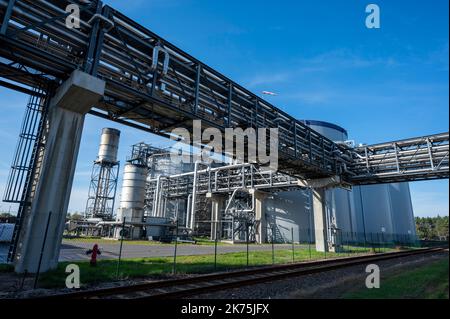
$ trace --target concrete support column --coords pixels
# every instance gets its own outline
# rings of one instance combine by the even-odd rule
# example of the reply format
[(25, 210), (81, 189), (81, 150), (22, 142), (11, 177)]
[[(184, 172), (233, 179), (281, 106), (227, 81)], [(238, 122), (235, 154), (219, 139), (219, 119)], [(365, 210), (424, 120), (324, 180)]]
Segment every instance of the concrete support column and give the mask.
[[(211, 240), (216, 240), (217, 235), (219, 235), (218, 232), (222, 227), (222, 222), (221, 224), (223, 210), (225, 206), (225, 196), (209, 193), (208, 192), (207, 197), (211, 199)], [(220, 239), (220, 235), (218, 239), (219, 241)]]
[(316, 251), (325, 252), (329, 252), (327, 233), (327, 224), (325, 204), (325, 190), (322, 188), (318, 188), (316, 189), (312, 189), (313, 197), (314, 226), (315, 234), (315, 239)]
[(266, 214), (265, 210), (264, 201), (267, 198), (268, 194), (263, 192), (254, 190), (255, 202), (255, 211), (256, 233), (256, 243), (261, 244), (265, 243), (266, 241), (266, 237), (267, 233), (266, 228)]
[(32, 273), (37, 271), (47, 223), (50, 211), (52, 213), (49, 224), (40, 270), (44, 272), (57, 267), (61, 242), (64, 229), (69, 201), (84, 122), (85, 115), (100, 99), (104, 95), (105, 83), (98, 79), (80, 71), (74, 71), (69, 79), (60, 86), (50, 104), (47, 131), (45, 137), (45, 148), (41, 165), (41, 172), (37, 180), (36, 191), (31, 206), (30, 215), (23, 226), (18, 241), (18, 245), (14, 262), (16, 272), (21, 273), (27, 271)]

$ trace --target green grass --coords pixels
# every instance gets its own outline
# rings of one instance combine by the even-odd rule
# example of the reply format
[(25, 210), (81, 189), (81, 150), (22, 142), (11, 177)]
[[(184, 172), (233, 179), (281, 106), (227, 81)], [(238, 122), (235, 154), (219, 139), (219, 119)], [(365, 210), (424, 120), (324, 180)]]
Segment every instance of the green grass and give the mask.
[[(173, 273), (173, 257), (155, 257), (153, 258), (145, 258), (123, 259), (121, 262), (120, 275), (120, 279), (128, 279), (140, 277), (161, 277)], [(75, 263), (80, 267), (81, 284), (92, 284), (117, 280), (116, 279), (117, 260), (100, 260), (96, 267), (91, 267), (88, 262), (79, 262)], [(214, 271), (214, 255), (201, 255), (199, 256), (181, 256), (177, 257), (177, 265), (176, 269), (178, 274), (200, 274)], [(217, 271), (229, 270), (233, 269), (242, 268), (247, 266), (247, 257), (246, 252), (217, 254)], [(66, 276), (65, 269), (70, 262), (64, 262), (59, 264), (58, 269), (41, 275), (39, 283), (41, 287), (51, 288), (64, 286)], [(249, 252), (249, 266), (255, 266), (268, 265), (272, 264), (272, 251)], [(295, 251), (295, 261), (315, 260), (324, 258), (326, 254), (311, 249), (311, 257), (308, 249), (304, 250), (299, 249)], [(276, 264), (293, 262), (293, 257), (292, 250), (279, 250), (275, 252), (275, 262)], [(329, 258), (339, 256), (345, 257), (344, 254), (327, 253), (325, 257)]]
[(415, 298), (424, 299), (449, 299), (449, 261), (447, 258), (417, 269), (404, 272), (385, 279), (381, 276), (380, 289), (363, 289), (345, 294), (343, 298), (352, 299), (411, 299)]
[(0, 273), (9, 273), (14, 271), (14, 267), (12, 265), (6, 264), (0, 264)]

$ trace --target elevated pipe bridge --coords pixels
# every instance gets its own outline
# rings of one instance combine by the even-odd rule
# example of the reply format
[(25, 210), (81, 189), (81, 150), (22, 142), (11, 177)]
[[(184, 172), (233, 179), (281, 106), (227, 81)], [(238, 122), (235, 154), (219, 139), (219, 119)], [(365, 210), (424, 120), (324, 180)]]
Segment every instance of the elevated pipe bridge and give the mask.
[[(257, 128), (279, 128), (279, 172), (306, 179), (324, 178), (338, 175), (349, 184), (365, 184), (441, 178), (448, 178), (448, 133), (352, 149), (333, 142), (286, 113), (175, 46), (101, 1), (25, 0), (0, 0), (0, 85), (25, 93), (36, 94), (35, 87), (41, 87), (49, 82), (58, 86), (70, 76), (74, 70), (81, 70), (106, 82), (103, 100), (92, 107), (91, 114), (160, 135), (169, 137), (173, 128), (182, 127), (192, 130), (192, 120), (202, 120), (203, 128), (215, 127), (223, 131), (228, 127)], [(67, 27), (66, 20), (69, 15), (66, 9), (69, 4), (78, 4), (81, 12), (79, 29)]]

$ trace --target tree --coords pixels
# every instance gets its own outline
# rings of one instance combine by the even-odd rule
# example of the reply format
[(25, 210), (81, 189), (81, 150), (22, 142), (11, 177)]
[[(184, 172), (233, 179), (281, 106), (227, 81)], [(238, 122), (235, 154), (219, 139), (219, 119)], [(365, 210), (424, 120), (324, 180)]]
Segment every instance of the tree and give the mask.
[(436, 217), (415, 217), (417, 234), (420, 239), (427, 240), (438, 240), (448, 238), (449, 234), (449, 216), (440, 217), (442, 216), (438, 216)]
[(83, 215), (77, 212), (74, 213), (68, 216), (68, 219), (74, 221), (78, 221), (83, 219)]
[(0, 213), (0, 218), (8, 218), (15, 217), (15, 216), (9, 213)]

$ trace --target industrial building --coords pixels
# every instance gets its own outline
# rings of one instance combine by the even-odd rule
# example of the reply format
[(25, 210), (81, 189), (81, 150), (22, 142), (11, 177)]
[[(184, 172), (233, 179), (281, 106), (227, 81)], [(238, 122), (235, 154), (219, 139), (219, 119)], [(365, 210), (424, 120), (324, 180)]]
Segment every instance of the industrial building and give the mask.
[[(346, 236), (345, 240), (349, 242), (380, 241), (391, 242), (397, 240), (413, 242), (416, 238), (415, 224), (410, 192), (409, 183), (391, 183), (374, 185), (354, 186), (350, 189), (334, 188), (326, 191), (325, 196), (327, 216), (331, 228), (339, 229)], [(268, 220), (272, 220), (278, 227), (284, 238), (291, 239), (291, 229), (294, 228), (294, 241), (307, 241), (308, 229), (314, 227), (314, 219), (312, 218), (311, 195), (309, 191), (301, 190), (290, 192), (284, 192), (272, 195), (267, 201), (266, 212)], [(313, 129), (336, 142), (346, 143), (344, 142), (355, 143), (348, 140), (348, 134), (346, 130), (334, 124), (320, 121), (305, 121), (305, 123)], [(385, 238), (372, 238), (378, 234), (384, 234)]]
[[(5, 80), (0, 80), (0, 85), (30, 95), (3, 199), (6, 202), (19, 204), (8, 258), (18, 273), (44, 271), (57, 268), (60, 249), (86, 113), (170, 139), (173, 128), (181, 128), (195, 136), (193, 121), (201, 121), (201, 129), (211, 128), (223, 132), (230, 128), (278, 129), (278, 172), (273, 172), (256, 163), (233, 162), (219, 167), (195, 161), (192, 166), (165, 170), (169, 165), (160, 151), (143, 144), (135, 146), (123, 169), (122, 195), (116, 218), (112, 219), (118, 158), (106, 154), (113, 153), (117, 132), (105, 130), (111, 141), (103, 144), (109, 151), (100, 154), (94, 165), (86, 218), (99, 218), (95, 226), (107, 228), (108, 235), (133, 238), (173, 236), (174, 229), (181, 230), (185, 236), (199, 235), (235, 242), (247, 239), (261, 243), (274, 238), (285, 238), (289, 228), (311, 225), (308, 239), (314, 238), (317, 251), (339, 250), (342, 241), (381, 232), (384, 240), (394, 240), (397, 235), (415, 235), (411, 224), (412, 212), (407, 184), (388, 184), (449, 178), (449, 132), (369, 145), (348, 144), (345, 130), (329, 123), (298, 120), (225, 76), (101, 1), (75, 1), (81, 7), (80, 28), (65, 28), (66, 7), (74, 1), (43, 1), (11, 0), (0, 2), (0, 71)], [(344, 232), (351, 235), (343, 239)]]
[[(260, 242), (314, 242), (315, 236), (311, 188), (302, 187), (288, 179), (280, 184), (264, 188), (260, 198), (261, 203), (259, 215), (265, 215), (256, 219), (256, 207), (248, 206), (249, 194), (245, 192), (238, 198), (235, 191), (244, 189), (233, 187), (226, 191), (195, 191), (193, 187), (199, 188), (188, 178), (195, 173), (194, 165), (174, 164), (170, 157), (170, 150), (162, 150), (143, 143), (132, 145), (132, 150), (123, 171), (120, 205), (114, 223), (111, 216), (94, 220), (93, 228), (98, 230), (94, 233), (119, 238), (123, 237), (134, 239), (171, 240), (176, 236), (205, 236), (213, 240), (217, 239), (232, 242), (245, 241), (248, 227), (250, 240)], [(414, 217), (408, 183), (391, 183), (377, 185), (355, 186), (348, 188), (333, 187), (325, 191), (325, 202), (328, 238), (334, 238), (333, 232), (340, 235), (334, 240), (348, 243), (363, 242), (412, 242), (416, 240)], [(337, 143), (355, 143), (348, 140), (348, 134), (346, 130), (334, 124), (320, 121), (304, 121), (306, 125)], [(117, 163), (118, 138), (110, 139), (110, 132), (119, 137), (120, 132), (104, 128), (98, 161), (104, 157), (111, 158), (112, 162)], [(189, 179), (184, 181), (181, 188), (176, 184), (181, 176)], [(224, 171), (229, 165), (216, 165), (216, 169)], [(237, 200), (241, 206), (240, 210), (232, 209)], [(193, 213), (192, 201), (194, 197), (197, 202)], [(88, 203), (95, 200), (89, 196)], [(247, 205), (247, 209), (242, 209), (242, 205)], [(125, 225), (125, 233), (120, 232)]]

